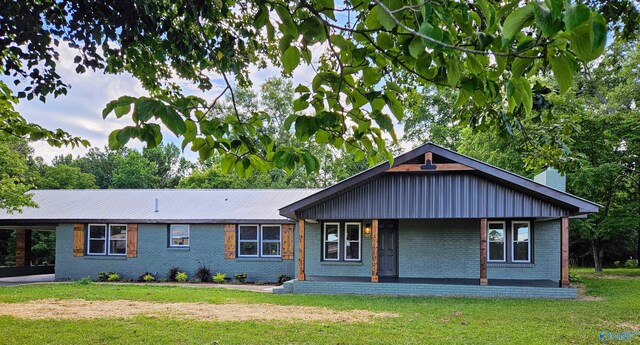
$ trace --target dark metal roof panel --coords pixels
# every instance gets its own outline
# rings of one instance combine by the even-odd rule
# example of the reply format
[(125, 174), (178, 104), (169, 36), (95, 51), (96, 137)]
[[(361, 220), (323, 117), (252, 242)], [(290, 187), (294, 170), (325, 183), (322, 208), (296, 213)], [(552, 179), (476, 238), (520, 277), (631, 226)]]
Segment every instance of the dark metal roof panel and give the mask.
[(362, 219), (379, 218), (384, 219), (445, 218), (557, 217), (568, 216), (570, 212), (563, 208), (470, 173), (457, 174), (445, 173), (426, 174), (398, 173), (389, 173), (353, 189), (299, 211), (297, 217), (307, 219)]

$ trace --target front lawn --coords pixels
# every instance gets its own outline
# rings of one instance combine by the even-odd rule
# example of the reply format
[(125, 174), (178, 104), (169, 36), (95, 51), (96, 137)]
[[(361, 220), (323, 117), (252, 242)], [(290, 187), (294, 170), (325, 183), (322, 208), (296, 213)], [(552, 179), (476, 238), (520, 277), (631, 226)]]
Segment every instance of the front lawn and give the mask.
[[(189, 303), (205, 302), (227, 308), (232, 304), (253, 304), (255, 308), (243, 308), (259, 310), (266, 304), (328, 308), (332, 311), (347, 312), (355, 309), (398, 316), (372, 318), (368, 321), (347, 322), (343, 320), (208, 321), (149, 315), (126, 318), (115, 317), (73, 320), (69, 319), (26, 319), (7, 316), (0, 316), (1, 343), (13, 344), (78, 343), (193, 343), (197, 344), (258, 343), (375, 343), (510, 344), (556, 344), (560, 343), (591, 344), (600, 342), (600, 331), (607, 330), (613, 332), (640, 331), (640, 269), (627, 269), (624, 279), (612, 279), (613, 273), (602, 279), (581, 270), (571, 272), (581, 276), (589, 299), (576, 301), (463, 298), (435, 298), (278, 295), (211, 288), (197, 288), (153, 285), (53, 284), (0, 288), (0, 303), (22, 303), (46, 299), (102, 301), (123, 300), (160, 303), (171, 303), (188, 308)], [(640, 341), (640, 335), (634, 341)]]

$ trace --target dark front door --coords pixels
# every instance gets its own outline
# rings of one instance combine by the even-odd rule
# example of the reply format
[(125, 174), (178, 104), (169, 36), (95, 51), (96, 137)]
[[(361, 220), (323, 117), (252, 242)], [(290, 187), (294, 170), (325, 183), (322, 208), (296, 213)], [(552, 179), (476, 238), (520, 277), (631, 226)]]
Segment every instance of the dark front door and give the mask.
[(392, 220), (380, 220), (378, 226), (378, 275), (381, 277), (395, 277), (398, 275), (397, 266), (398, 251), (397, 247), (398, 239), (398, 231), (397, 222)]

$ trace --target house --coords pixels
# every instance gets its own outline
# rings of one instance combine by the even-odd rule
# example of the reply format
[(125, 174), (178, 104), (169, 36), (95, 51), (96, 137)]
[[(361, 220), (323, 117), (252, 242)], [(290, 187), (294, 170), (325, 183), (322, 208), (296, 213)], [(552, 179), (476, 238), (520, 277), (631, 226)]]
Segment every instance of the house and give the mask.
[(274, 281), (282, 273), (295, 278), (276, 291), (282, 293), (336, 293), (422, 295), (453, 295), (570, 298), (576, 297), (576, 290), (568, 285), (568, 223), (570, 217), (580, 217), (600, 209), (597, 204), (564, 192), (564, 177), (550, 169), (535, 178), (539, 183), (429, 143), (395, 158), (393, 166), (383, 163), (323, 190), (46, 190), (33, 192), (40, 208), (29, 208), (18, 214), (0, 216), (0, 227), (26, 232), (30, 228), (55, 230), (57, 235), (55, 275), (58, 280), (94, 277), (101, 271), (114, 271), (132, 279), (147, 271), (162, 275), (174, 265), (193, 273), (198, 263), (229, 275), (244, 272), (254, 281)]

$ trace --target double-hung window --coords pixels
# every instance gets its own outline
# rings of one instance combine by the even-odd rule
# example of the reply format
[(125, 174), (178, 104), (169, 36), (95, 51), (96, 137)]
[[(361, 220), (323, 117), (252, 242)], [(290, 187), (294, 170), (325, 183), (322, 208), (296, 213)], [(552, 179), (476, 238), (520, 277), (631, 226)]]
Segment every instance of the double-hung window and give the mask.
[(361, 261), (361, 223), (345, 223), (345, 250), (344, 261)]
[(324, 223), (324, 229), (323, 234), (324, 238), (323, 243), (323, 260), (330, 261), (338, 261), (340, 257), (340, 223)]
[(513, 221), (512, 224), (512, 262), (531, 262), (531, 258), (530, 231), (530, 222), (524, 221)]
[(107, 237), (107, 228), (106, 224), (88, 224), (88, 249), (87, 253), (90, 255), (105, 255), (106, 253), (107, 245), (106, 241)]
[(246, 225), (239, 225), (238, 230), (238, 257), (281, 257), (282, 253), (282, 242), (281, 225), (268, 225), (248, 224)]
[(126, 255), (127, 231), (127, 224), (88, 224), (88, 244), (87, 255)]
[(190, 229), (189, 225), (184, 225), (174, 224), (170, 226), (170, 247), (189, 247), (190, 239)]
[(505, 222), (488, 222), (488, 234), (487, 238), (488, 242), (488, 262), (506, 262), (506, 235)]

